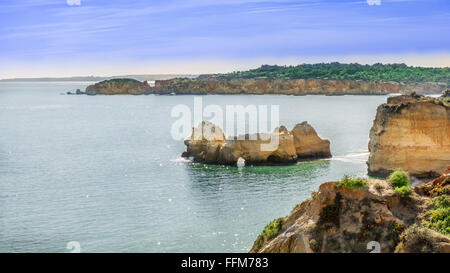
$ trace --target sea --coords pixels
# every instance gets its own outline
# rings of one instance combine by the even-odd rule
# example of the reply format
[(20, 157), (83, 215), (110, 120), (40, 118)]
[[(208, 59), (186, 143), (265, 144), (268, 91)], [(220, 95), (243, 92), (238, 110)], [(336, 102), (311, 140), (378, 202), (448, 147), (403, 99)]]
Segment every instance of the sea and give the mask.
[[(263, 227), (272, 220), (289, 214), (294, 206), (308, 198), (324, 182), (341, 179), (345, 175), (367, 177), (367, 167), (369, 132), (374, 120), (377, 106), (385, 102), (388, 96), (361, 96), (357, 95), (335, 96), (312, 95), (304, 96), (270, 95), (207, 95), (203, 96), (183, 95), (166, 96), (148, 95), (122, 95), (108, 96), (66, 95), (66, 91), (83, 90), (91, 82), (0, 82), (0, 252), (248, 252)], [(203, 106), (217, 105), (225, 109), (227, 105), (279, 105), (279, 124), (291, 129), (295, 124), (306, 121), (314, 127), (320, 136), (331, 141), (332, 159), (304, 161), (292, 165), (235, 167), (194, 163), (180, 156), (185, 149), (183, 139), (173, 138), (172, 128), (177, 119), (173, 114), (173, 108), (182, 105), (193, 108), (195, 97), (202, 99)]]

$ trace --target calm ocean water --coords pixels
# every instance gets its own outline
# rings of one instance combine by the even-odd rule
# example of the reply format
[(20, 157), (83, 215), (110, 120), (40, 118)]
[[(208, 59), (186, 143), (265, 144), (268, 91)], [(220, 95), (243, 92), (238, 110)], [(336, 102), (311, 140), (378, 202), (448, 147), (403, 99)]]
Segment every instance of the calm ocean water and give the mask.
[(179, 155), (185, 148), (182, 141), (173, 140), (170, 134), (171, 125), (176, 120), (169, 115), (172, 107), (178, 104), (193, 105), (193, 96), (71, 96), (59, 94), (79, 88), (84, 89), (89, 83), (77, 82), (67, 83), (0, 83), (0, 252), (68, 252), (67, 242), (78, 241), (83, 252), (247, 252), (257, 235), (269, 221), (289, 213), (296, 204), (307, 198), (324, 182), (341, 178), (345, 174), (366, 176), (368, 134), (378, 105), (386, 101), (386, 96), (263, 96), (241, 95), (230, 96), (212, 95), (203, 97), (203, 104), (280, 104), (280, 123), (291, 129), (295, 124), (306, 120), (316, 129), (320, 136), (331, 140), (333, 159), (300, 163), (296, 165), (236, 168), (195, 164), (181, 160)]

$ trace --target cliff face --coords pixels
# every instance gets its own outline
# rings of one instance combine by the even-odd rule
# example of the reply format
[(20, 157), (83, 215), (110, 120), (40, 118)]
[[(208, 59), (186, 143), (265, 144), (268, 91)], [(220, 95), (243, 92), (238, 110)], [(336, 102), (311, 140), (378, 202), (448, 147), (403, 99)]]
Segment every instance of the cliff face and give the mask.
[(319, 138), (314, 129), (306, 122), (296, 125), (292, 131), (287, 130), (283, 125), (270, 134), (259, 134), (234, 137), (226, 140), (222, 130), (217, 126), (209, 122), (202, 122), (198, 127), (194, 128), (191, 137), (184, 141), (188, 151), (182, 154), (185, 157), (193, 157), (194, 161), (208, 163), (233, 165), (237, 163), (240, 157), (248, 164), (283, 163), (291, 163), (296, 162), (298, 158), (325, 158), (331, 156), (330, 149), (330, 141)]
[[(289, 216), (277, 219), (269, 224), (258, 237), (250, 252), (269, 253), (285, 253), (294, 252), (298, 253), (325, 252), (361, 252), (366, 253), (372, 250), (371, 245), (374, 241), (379, 243), (380, 252), (450, 252), (450, 237), (421, 225), (429, 219), (430, 211), (436, 198), (444, 198), (448, 212), (449, 192), (440, 192), (438, 197), (434, 197), (417, 188), (409, 197), (401, 197), (396, 194), (389, 181), (381, 180), (367, 180), (368, 187), (361, 189), (350, 189), (340, 185), (336, 182), (328, 182), (321, 185), (316, 193), (310, 198), (295, 207)], [(426, 188), (437, 189), (443, 183), (441, 178), (441, 183), (431, 181)], [(444, 175), (449, 176), (450, 172)]]
[(389, 98), (387, 103), (379, 106), (373, 126), (370, 132), (368, 168), (369, 175), (378, 176), (385, 176), (396, 169), (402, 169), (417, 177), (435, 176), (443, 172), (450, 161), (450, 106), (444, 98), (433, 99), (415, 95), (417, 96), (401, 96)]
[(425, 93), (440, 93), (445, 89), (445, 85), (436, 83), (401, 84), (397, 83), (379, 82), (356, 81), (346, 80), (331, 80), (313, 79), (307, 80), (303, 79), (295, 80), (290, 80), (254, 79), (220, 80), (213, 78), (200, 78), (194, 79), (176, 78), (176, 79), (156, 81), (154, 87), (152, 87), (152, 92), (158, 94), (168, 94), (172, 93), (181, 94), (276, 94), (297, 95), (318, 94), (333, 95), (356, 94), (378, 95), (392, 93), (422, 92)]
[(105, 95), (124, 94), (131, 94), (135, 95), (146, 94), (257, 94), (274, 94), (297, 95), (317, 94), (328, 95), (341, 95), (350, 94), (357, 95), (361, 94), (366, 95), (381, 95), (391, 93), (407, 93), (411, 92), (424, 93), (440, 93), (447, 87), (443, 84), (435, 83), (402, 84), (393, 82), (374, 82), (350, 80), (334, 80), (312, 79), (307, 80), (303, 79), (294, 80), (282, 79), (234, 79), (229, 80), (217, 79), (213, 77), (200, 77), (195, 79), (187, 78), (177, 78), (166, 80), (157, 80), (154, 87), (150, 87), (147, 82), (141, 82), (131, 79), (115, 79), (103, 81), (87, 87), (86, 94), (90, 95), (101, 94)]
[(86, 89), (86, 94), (91, 95), (101, 94), (105, 95), (124, 94), (129, 94), (136, 95), (148, 93), (150, 92), (150, 87), (146, 81), (142, 82), (132, 79), (113, 79), (111, 80), (107, 80), (99, 82), (93, 85), (88, 86)]

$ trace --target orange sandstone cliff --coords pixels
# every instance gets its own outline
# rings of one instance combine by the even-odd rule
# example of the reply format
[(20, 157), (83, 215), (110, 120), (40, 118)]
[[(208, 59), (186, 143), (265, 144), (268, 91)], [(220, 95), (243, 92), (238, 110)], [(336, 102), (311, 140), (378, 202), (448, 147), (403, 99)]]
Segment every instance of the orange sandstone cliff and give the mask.
[(370, 135), (369, 147), (370, 155), (367, 163), (369, 175), (378, 176), (385, 176), (396, 169), (402, 169), (417, 177), (436, 176), (443, 172), (450, 161), (450, 106), (447, 98), (430, 98), (417, 95), (404, 95), (406, 96), (390, 97), (386, 104), (379, 105)]

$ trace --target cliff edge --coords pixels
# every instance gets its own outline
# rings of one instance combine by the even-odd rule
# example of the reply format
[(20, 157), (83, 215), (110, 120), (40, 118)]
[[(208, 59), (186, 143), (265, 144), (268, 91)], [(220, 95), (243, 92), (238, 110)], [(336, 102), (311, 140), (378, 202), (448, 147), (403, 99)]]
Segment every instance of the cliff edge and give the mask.
[(105, 95), (128, 94), (136, 95), (147, 94), (169, 95), (178, 94), (190, 94), (194, 95), (213, 94), (273, 94), (296, 95), (383, 95), (393, 93), (406, 93), (410, 92), (427, 93), (440, 93), (445, 89), (446, 85), (441, 83), (427, 82), (429, 83), (405, 83), (374, 81), (352, 80), (310, 79), (274, 79), (264, 78), (242, 79), (226, 79), (216, 78), (212, 76), (205, 76), (196, 78), (176, 78), (165, 80), (159, 80), (155, 81), (155, 86), (151, 87), (147, 82), (142, 82), (131, 79), (115, 79), (103, 81), (87, 87), (86, 94), (90, 95), (101, 94)]
[(377, 107), (377, 113), (370, 132), (368, 168), (369, 175), (385, 177), (395, 169), (402, 169), (417, 177), (434, 177), (442, 173), (450, 162), (450, 106), (448, 98), (431, 98), (418, 95), (405, 95), (388, 98), (388, 102)]
[(446, 87), (440, 83), (408, 83), (408, 84), (393, 82), (370, 81), (356, 80), (337, 80), (315, 79), (269, 79), (265, 78), (245, 79), (223, 79), (212, 77), (200, 77), (194, 79), (182, 78), (178, 78), (167, 80), (156, 81), (154, 87), (152, 87), (152, 93), (159, 94), (169, 94), (173, 93), (180, 94), (274, 94), (297, 95), (306, 95), (310, 94), (323, 95), (383, 95), (391, 93), (424, 92), (439, 93)]
[(371, 251), (387, 253), (396, 252), (441, 252), (450, 253), (450, 194), (448, 190), (450, 186), (450, 168), (440, 178), (425, 185), (406, 192), (394, 187), (392, 180), (377, 180), (357, 178), (345, 178), (340, 181), (328, 182), (321, 185), (318, 191), (313, 193), (311, 197), (294, 208), (289, 216), (276, 219), (266, 226), (255, 241), (250, 252), (256, 253), (312, 253), (316, 252), (325, 253), (333, 252), (338, 253), (367, 253)]

